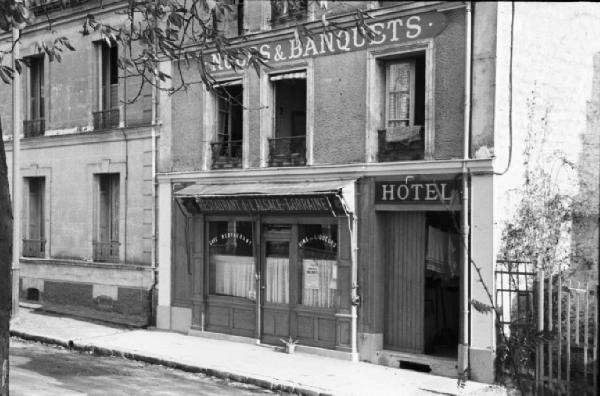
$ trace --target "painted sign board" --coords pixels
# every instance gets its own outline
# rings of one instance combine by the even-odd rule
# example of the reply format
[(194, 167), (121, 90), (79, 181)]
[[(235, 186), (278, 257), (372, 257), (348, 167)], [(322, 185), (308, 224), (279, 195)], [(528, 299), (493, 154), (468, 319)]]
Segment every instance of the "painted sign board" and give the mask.
[(245, 196), (243, 197), (212, 197), (208, 198), (202, 197), (196, 199), (196, 202), (201, 212), (235, 212), (256, 213), (260, 212), (277, 213), (307, 213), (330, 214), (334, 211), (328, 196), (285, 196), (275, 197), (269, 196), (259, 197)]
[[(446, 28), (446, 19), (443, 13), (434, 11), (431, 12), (380, 19), (375, 18), (366, 22), (371, 29), (373, 34), (370, 38), (360, 32), (361, 28), (353, 24), (348, 26), (325, 30), (320, 26), (310, 29), (312, 37), (293, 37), (261, 43), (251, 46), (263, 56), (267, 64), (272, 64), (292, 60), (337, 54), (392, 44), (400, 44), (435, 37)], [(217, 52), (207, 56), (206, 63), (208, 69), (212, 73), (231, 71), (234, 67), (222, 58)], [(236, 63), (237, 67), (242, 69), (247, 66), (247, 59), (239, 59)]]
[(458, 199), (459, 187), (458, 180), (449, 175), (409, 175), (400, 180), (386, 181), (379, 181), (375, 182), (375, 203), (394, 204), (426, 203), (441, 204), (449, 204), (454, 203)]

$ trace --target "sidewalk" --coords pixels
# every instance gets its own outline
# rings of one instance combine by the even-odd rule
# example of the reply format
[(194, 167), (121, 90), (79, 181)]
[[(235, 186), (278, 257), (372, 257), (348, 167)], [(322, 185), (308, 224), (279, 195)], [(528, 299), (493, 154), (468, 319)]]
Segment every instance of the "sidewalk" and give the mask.
[(60, 345), (82, 351), (92, 351), (102, 354), (118, 355), (151, 363), (160, 364), (192, 372), (200, 372), (214, 376), (257, 385), (265, 388), (308, 395), (466, 395), (507, 395), (503, 388), (469, 381), (463, 389), (457, 389), (457, 380), (413, 371), (390, 368), (362, 362), (355, 363), (298, 352), (292, 355), (285, 354), (272, 347), (209, 339), (156, 330), (129, 329), (85, 321), (21, 307), (18, 317), (11, 321), (11, 335), (22, 338)]

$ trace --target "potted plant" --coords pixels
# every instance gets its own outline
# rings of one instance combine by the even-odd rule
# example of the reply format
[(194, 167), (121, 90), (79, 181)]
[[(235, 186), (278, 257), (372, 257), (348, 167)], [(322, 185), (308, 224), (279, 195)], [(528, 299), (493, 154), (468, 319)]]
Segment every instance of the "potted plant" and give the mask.
[(279, 339), (284, 343), (285, 347), (285, 352), (289, 354), (290, 354), (294, 353), (296, 345), (298, 342), (298, 340), (295, 340), (290, 336), (287, 340), (282, 338), (283, 339)]

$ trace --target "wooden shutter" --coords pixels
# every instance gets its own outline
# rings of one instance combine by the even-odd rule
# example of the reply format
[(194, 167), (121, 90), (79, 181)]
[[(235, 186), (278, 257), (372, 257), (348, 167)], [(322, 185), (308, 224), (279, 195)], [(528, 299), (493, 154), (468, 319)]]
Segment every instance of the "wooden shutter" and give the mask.
[(110, 178), (110, 223), (111, 221), (110, 240), (112, 242), (119, 242), (119, 174), (113, 174)]
[(388, 214), (386, 220), (386, 280), (385, 288), (386, 296), (384, 342), (386, 348), (401, 350), (408, 352), (419, 353), (424, 352), (424, 301), (425, 267), (426, 225), (425, 212), (397, 212)]
[(386, 119), (386, 127), (409, 126), (414, 125), (415, 77), (415, 64), (414, 60), (388, 62), (386, 70), (386, 100), (387, 104)]
[(110, 212), (110, 208), (108, 175), (99, 175), (99, 194), (98, 217), (98, 238), (100, 242), (106, 242), (110, 241), (109, 220)]
[(44, 217), (43, 208), (43, 179), (39, 178), (29, 178), (29, 233), (28, 238), (32, 240), (39, 240), (43, 239), (44, 232), (43, 227), (43, 215)]
[(30, 90), (29, 94), (30, 102), (29, 118), (32, 120), (39, 119), (44, 117), (44, 109), (43, 92), (44, 78), (43, 57), (31, 59), (30, 78)]

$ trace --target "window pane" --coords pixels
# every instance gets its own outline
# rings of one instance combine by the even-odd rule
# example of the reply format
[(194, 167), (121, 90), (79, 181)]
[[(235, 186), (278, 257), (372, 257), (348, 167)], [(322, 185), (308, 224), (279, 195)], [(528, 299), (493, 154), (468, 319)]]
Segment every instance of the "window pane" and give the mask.
[(332, 308), (336, 306), (335, 299), (337, 288), (338, 269), (337, 260), (337, 225), (300, 225), (298, 246), (299, 258), (301, 263), (299, 267), (300, 299), (299, 303), (309, 306), (324, 308)]
[(265, 298), (266, 302), (270, 303), (289, 304), (289, 243), (286, 241), (268, 241), (266, 244), (266, 281)]
[(209, 294), (232, 296), (246, 298), (253, 300), (256, 298), (254, 257), (253, 252), (253, 242), (252, 223), (241, 221), (220, 221), (216, 222), (209, 222)]

